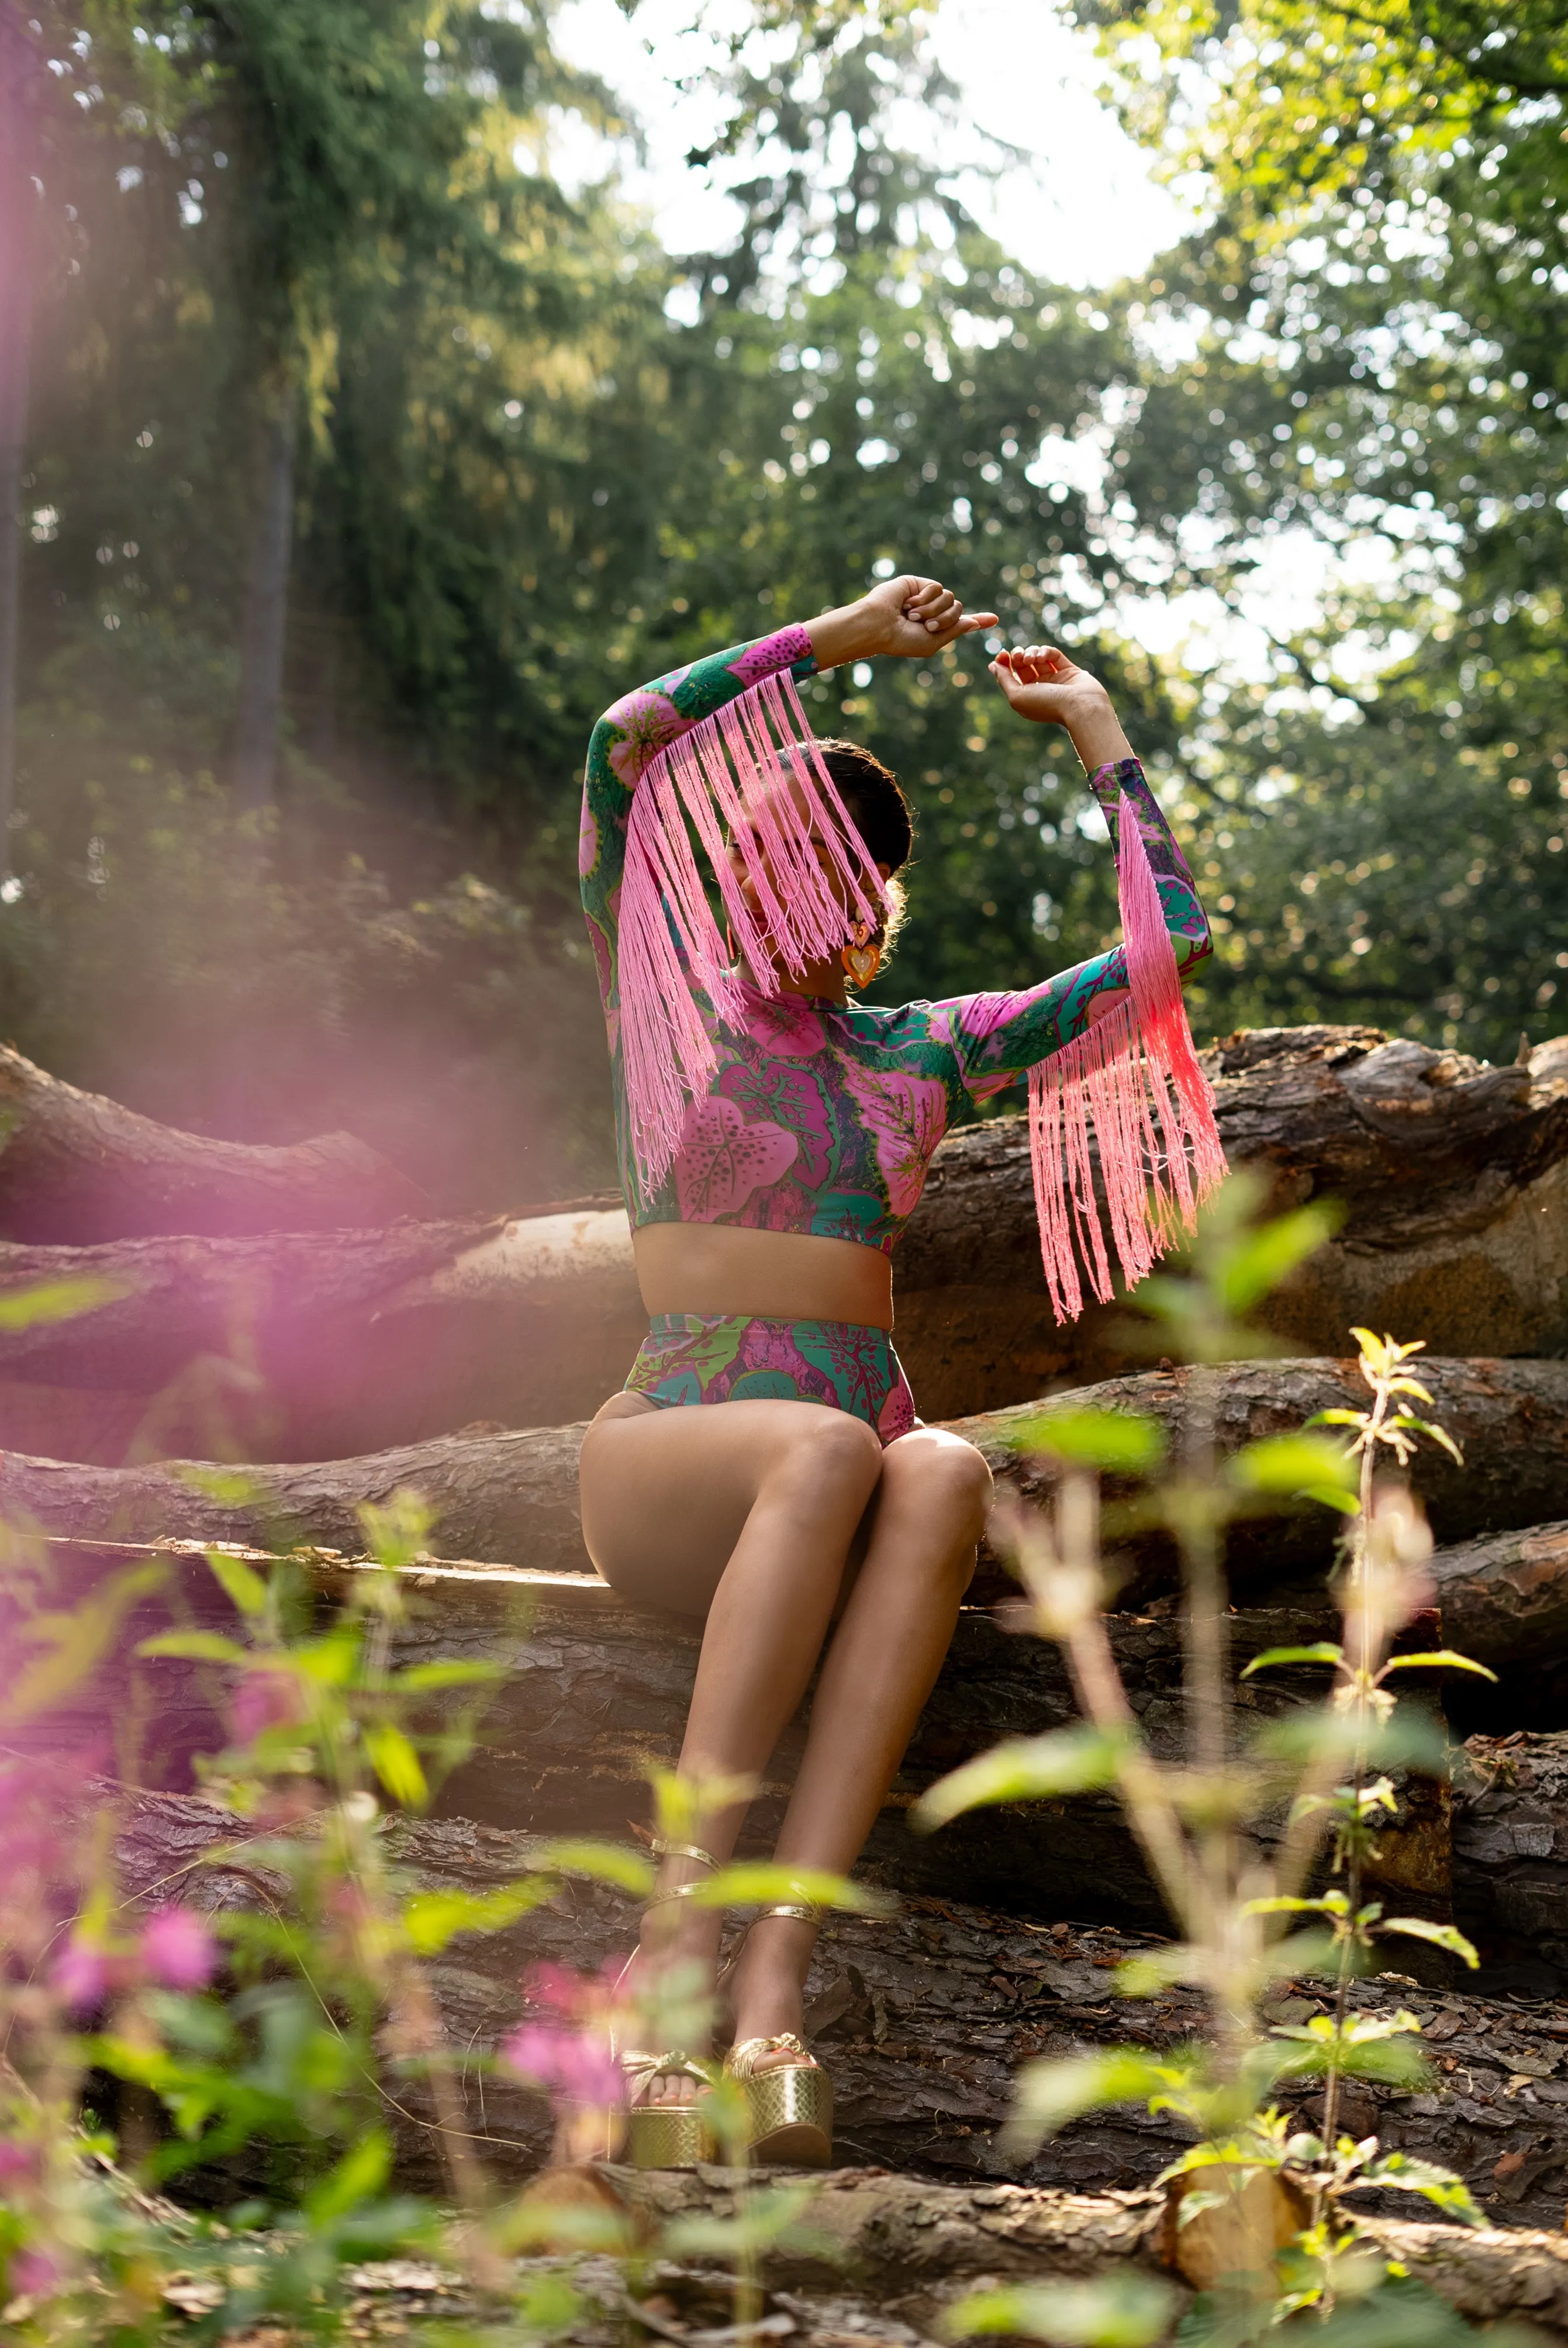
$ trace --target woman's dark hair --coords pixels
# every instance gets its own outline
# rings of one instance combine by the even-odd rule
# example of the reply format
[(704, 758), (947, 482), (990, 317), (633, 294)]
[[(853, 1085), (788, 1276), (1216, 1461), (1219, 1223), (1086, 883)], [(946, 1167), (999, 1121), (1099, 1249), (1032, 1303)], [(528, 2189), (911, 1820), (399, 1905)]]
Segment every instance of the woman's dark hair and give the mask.
[(823, 762), (872, 860), (895, 873), (909, 860), (913, 846), (913, 829), (911, 809), (895, 775), (868, 749), (846, 740), (829, 738), (818, 744)]

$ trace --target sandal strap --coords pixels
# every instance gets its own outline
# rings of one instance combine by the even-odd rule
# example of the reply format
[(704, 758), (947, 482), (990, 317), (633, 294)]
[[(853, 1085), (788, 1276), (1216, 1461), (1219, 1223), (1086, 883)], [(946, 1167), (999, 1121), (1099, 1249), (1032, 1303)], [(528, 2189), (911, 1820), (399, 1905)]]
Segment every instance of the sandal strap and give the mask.
[(696, 1897), (707, 1888), (697, 1881), (688, 1881), (649, 1894), (643, 1903), (645, 1912), (671, 1903)]
[(756, 2064), (762, 2055), (776, 2053), (787, 2053), (797, 2058), (796, 2067), (818, 2067), (800, 2038), (795, 2033), (781, 2033), (747, 2039), (733, 2046), (726, 2059), (725, 2069), (733, 2077), (743, 2080), (756, 2075)]
[(753, 1924), (773, 1916), (810, 1922), (820, 1922), (823, 1912), (820, 1907), (802, 1902), (782, 1902), (764, 1906), (758, 1909), (752, 1920)]
[(628, 2047), (620, 2054), (620, 2065), (628, 2087), (629, 2101), (637, 2090), (645, 2091), (656, 2076), (666, 2075), (690, 2078), (708, 2089), (713, 2085), (713, 2066), (686, 2054), (684, 2050), (673, 2049), (657, 2055)]
[(694, 1844), (674, 1842), (656, 1838), (650, 1838), (649, 1848), (654, 1856), (660, 1858), (677, 1857), (691, 1859), (717, 1871), (723, 1863), (711, 1853)]

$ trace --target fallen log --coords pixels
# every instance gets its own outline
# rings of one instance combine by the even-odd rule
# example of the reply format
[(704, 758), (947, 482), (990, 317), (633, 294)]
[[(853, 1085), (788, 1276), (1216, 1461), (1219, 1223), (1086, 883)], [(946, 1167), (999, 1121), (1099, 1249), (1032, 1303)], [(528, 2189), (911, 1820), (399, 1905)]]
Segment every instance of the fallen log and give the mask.
[[(807, 2030), (835, 2078), (839, 2156), (923, 2176), (1098, 2189), (1145, 2187), (1183, 2143), (1180, 2123), (1119, 2106), (1076, 2125), (1021, 2168), (996, 2144), (1020, 2062), (1133, 2041), (1174, 2048), (1203, 2027), (1204, 2007), (1184, 1988), (1130, 2002), (1113, 1993), (1114, 1968), (1150, 1940), (1067, 1920), (1038, 1926), (950, 1898), (911, 1898), (888, 1920), (832, 1917), (824, 1927), (807, 1985)], [(1401, 2096), (1357, 2083), (1346, 2090), (1346, 2126), (1462, 2171), (1495, 2215), (1542, 2225), (1559, 2219), (1568, 2157), (1568, 2023), (1557, 2004), (1429, 1990), (1397, 1973), (1357, 1984), (1359, 2005), (1412, 2010), (1430, 2038), (1435, 2076), (1429, 2089)], [(593, 1972), (633, 1944), (636, 1917), (627, 1899), (601, 1886), (573, 1882), (555, 1900), (500, 1932), (462, 1936), (430, 1972), (451, 2044), (476, 2052), (491, 2048), (520, 2017), (522, 1976), (541, 1961)], [(201, 1798), (124, 1791), (119, 1798), (118, 1863), (126, 1893), (179, 1897), (211, 1913), (287, 1896), (240, 1847), (226, 1866), (219, 1847), (251, 1831)], [(539, 1849), (532, 1838), (458, 1818), (397, 1822), (387, 1828), (391, 1851), (413, 1885), (481, 1890), (524, 1874)], [(503, 2176), (524, 2174), (544, 2157), (547, 2130), (538, 2101), (507, 2077), (465, 2073), (462, 2089), (482, 2157)], [(394, 2113), (402, 2169), (410, 2183), (440, 2188), (428, 2130)], [(1267, 2003), (1270, 2020), (1297, 2023), (1329, 2003), (1324, 1983), (1284, 1982)], [(999, 2216), (980, 2228), (995, 2237), (992, 2260), (1035, 2254), (1027, 2234)], [(1015, 2213), (1024, 2206), (1008, 2194), (979, 2207)], [(683, 2193), (697, 2183), (665, 2178), (650, 2191)]]
[[(294, 1539), (354, 1553), (362, 1546), (357, 1509), (407, 1488), (421, 1491), (433, 1510), (433, 1536), (445, 1554), (550, 1571), (584, 1571), (575, 1473), (581, 1425), (441, 1437), (356, 1458), (247, 1468), (249, 1498), (212, 1497), (210, 1471), (174, 1462), (122, 1470), (0, 1453), (0, 1518), (80, 1539), (250, 1541), (273, 1549)], [(1430, 1443), (1419, 1452), (1412, 1475), (1439, 1540), (1449, 1543), (1568, 1515), (1568, 1362), (1430, 1360), (1422, 1372), (1435, 1396), (1433, 1414), (1464, 1448), (1462, 1469)], [(1295, 1429), (1322, 1407), (1359, 1406), (1367, 1398), (1353, 1363), (1314, 1359), (1149, 1372), (1075, 1392), (1069, 1406), (1145, 1415), (1161, 1423), (1172, 1453), (1179, 1451), (1196, 1379), (1221, 1456), (1263, 1436)], [(1232, 1528), (1228, 1561), (1237, 1588), (1269, 1590), (1318, 1574), (1332, 1561), (1337, 1519), (1315, 1503), (1296, 1514), (1243, 1521)], [(1054, 1472), (1048, 1462), (1019, 1448), (1044, 1404), (950, 1422), (989, 1458), (999, 1483), (1031, 1502), (1048, 1495)], [(1163, 1534), (1128, 1535), (1118, 1549), (1128, 1601), (1139, 1602), (1171, 1581), (1172, 1556)]]
[(171, 1128), (48, 1075), (9, 1046), (0, 1045), (0, 1235), (15, 1240), (70, 1245), (159, 1233), (237, 1234), (378, 1224), (429, 1210), (427, 1194), (366, 1145), (341, 1131), (281, 1148), (217, 1140)]
[[(630, 1821), (651, 1824), (650, 1774), (676, 1766), (701, 1642), (700, 1624), (630, 1607), (596, 1580), (432, 1561), (400, 1573), (406, 1612), (390, 1643), (397, 1665), (480, 1661), (500, 1673), (483, 1705), (472, 1755), (442, 1784), (439, 1810), (511, 1829), (621, 1836)], [(934, 1780), (1004, 1738), (1069, 1725), (1079, 1714), (1058, 1650), (978, 1609), (967, 1609), (863, 1857), (867, 1870), (895, 1891), (945, 1892), (1047, 1921), (1061, 1912), (1161, 1928), (1165, 1912), (1116, 1802), (1108, 1796), (976, 1810), (930, 1837), (911, 1833), (907, 1814)], [(223, 1747), (227, 1681), (206, 1665), (162, 1659), (108, 1663), (51, 1720), (51, 1743), (64, 1752), (89, 1746), (103, 1720), (125, 1723), (114, 1757), (117, 1772), (142, 1785), (189, 1787), (194, 1756)], [(173, 1622), (231, 1630), (233, 1617), (200, 1550), (56, 1545), (50, 1564), (79, 1591), (118, 1566), (165, 1558), (169, 1579), (127, 1626), (119, 1653)], [(1410, 1778), (1369, 1873), (1379, 1889), (1435, 1922), (1450, 1915), (1447, 1792)], [(1109, 1623), (1122, 1680), (1151, 1747), (1162, 1759), (1181, 1758), (1186, 1737), (1180, 1627), (1173, 1617), (1111, 1616)], [(810, 1702), (787, 1729), (758, 1787), (748, 1823), (748, 1848), (771, 1849), (800, 1762)], [(1322, 1694), (1325, 1673), (1301, 1670), (1237, 1685), (1233, 1735), (1242, 1746), (1264, 1721)], [(1229, 1624), (1237, 1666), (1270, 1647), (1308, 1643), (1334, 1627), (1323, 1608), (1233, 1614)], [(313, 1551), (302, 1559), (326, 1615), (336, 1612), (360, 1566)], [(1413, 1643), (1429, 1649), (1442, 1634), (1424, 1617)]]
[[(263, 1384), (252, 1452), (278, 1459), (335, 1457), (445, 1433), (480, 1418), (513, 1427), (585, 1417), (620, 1384), (645, 1324), (624, 1210), (613, 1198), (489, 1228), (434, 1225), (427, 1262), (409, 1268), (421, 1243), (399, 1231), (345, 1233), (351, 1271), (336, 1281), (323, 1268), (328, 1252), (281, 1237), (273, 1254), (210, 1241), (155, 1260), (134, 1250), (97, 1254), (93, 1269), (138, 1282), (141, 1302), (0, 1344), (0, 1379), (62, 1389), (119, 1389), (139, 1356), (144, 1395), (209, 1340), (217, 1322), (211, 1302), (262, 1280), (267, 1305), (245, 1358)], [(1440, 1354), (1547, 1354), (1568, 1345), (1568, 1037), (1541, 1047), (1526, 1065), (1496, 1070), (1363, 1028), (1244, 1031), (1206, 1055), (1232, 1162), (1263, 1169), (1278, 1205), (1330, 1193), (1346, 1204), (1346, 1226), (1265, 1308), (1266, 1323), (1294, 1352), (1336, 1352), (1357, 1323), (1422, 1336)], [(1041, 1276), (1025, 1119), (989, 1121), (944, 1140), (895, 1259), (898, 1344), (927, 1418), (979, 1411), (1130, 1369), (1125, 1313), (1094, 1306), (1070, 1329), (1053, 1321)], [(111, 1463), (134, 1412), (0, 1388), (0, 1442)], [(36, 1260), (0, 1260), (0, 1284), (38, 1273)]]
[(1515, 1732), (1501, 1737), (1475, 1735), (1467, 1739), (1456, 1777), (1453, 1834), (1457, 1868), (1456, 1917), (1498, 1972), (1531, 1996), (1563, 1996), (1568, 1984), (1568, 1732)]

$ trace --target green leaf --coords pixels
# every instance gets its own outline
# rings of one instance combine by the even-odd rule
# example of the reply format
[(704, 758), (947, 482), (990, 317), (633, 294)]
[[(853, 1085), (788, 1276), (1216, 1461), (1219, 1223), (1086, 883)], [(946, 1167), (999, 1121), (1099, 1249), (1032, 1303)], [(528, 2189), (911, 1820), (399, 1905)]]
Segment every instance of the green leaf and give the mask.
[(428, 1801), (428, 1787), (419, 1756), (405, 1733), (391, 1722), (367, 1725), (362, 1732), (366, 1751), (377, 1776), (390, 1797), (403, 1807), (419, 1808)]
[(1483, 1664), (1456, 1651), (1443, 1650), (1425, 1653), (1398, 1654), (1389, 1659), (1384, 1671), (1417, 1668), (1452, 1668), (1467, 1671), (1484, 1677), (1496, 1684), (1498, 1675)]
[(31, 1327), (55, 1324), (88, 1313), (138, 1292), (137, 1283), (108, 1276), (85, 1275), (44, 1282), (0, 1293), (0, 1334), (19, 1334)]
[(884, 1915), (895, 1911), (897, 1900), (873, 1888), (824, 1869), (805, 1869), (775, 1862), (735, 1862), (700, 1880), (691, 1903), (698, 1908), (756, 1905), (789, 1901), (866, 1915)]
[(149, 1636), (136, 1644), (136, 1655), (150, 1658), (174, 1658), (244, 1665), (252, 1661), (251, 1650), (219, 1633), (194, 1629), (170, 1631)]
[(1463, 1466), (1463, 1455), (1460, 1447), (1442, 1427), (1408, 1414), (1400, 1414), (1387, 1422), (1389, 1426), (1406, 1431), (1421, 1433), (1440, 1445), (1460, 1466)]
[(0, 1697), (0, 1725), (13, 1729), (57, 1706), (70, 1691), (88, 1677), (117, 1641), (125, 1616), (139, 1599), (163, 1583), (168, 1568), (158, 1560), (121, 1570), (98, 1587), (88, 1599), (72, 1611), (33, 1617), (28, 1625), (29, 1638), (46, 1649), (18, 1672), (14, 1663)]
[(553, 1896), (555, 1887), (547, 1877), (537, 1877), (483, 1891), (448, 1890), (415, 1894), (404, 1906), (401, 1918), (409, 1948), (418, 1956), (428, 1957), (440, 1953), (459, 1931), (491, 1931), (503, 1929)]
[(954, 1771), (927, 1789), (911, 1813), (911, 1823), (918, 1831), (930, 1832), (971, 1808), (1098, 1790), (1114, 1783), (1130, 1741), (1124, 1736), (1111, 1735), (1085, 1723), (1033, 1737), (1008, 1739)]
[(1345, 1894), (1336, 1890), (1316, 1897), (1274, 1895), (1247, 1901), (1243, 1908), (1243, 1914), (1256, 1915), (1277, 1913), (1317, 1913), (1341, 1918), (1349, 1913), (1349, 1903)]
[(1223, 1256), (1215, 1280), (1218, 1300), (1226, 1313), (1244, 1314), (1264, 1297), (1273, 1292), (1301, 1263), (1328, 1241), (1343, 1221), (1346, 1210), (1333, 1201), (1315, 1201), (1275, 1218), (1247, 1235)]
[(206, 1553), (207, 1562), (215, 1578), (238, 1610), (248, 1616), (259, 1616), (265, 1609), (268, 1595), (267, 1583), (247, 1562), (219, 1549), (211, 1549)]
[(304, 2197), (304, 2209), (316, 2227), (326, 2227), (381, 2193), (391, 2169), (391, 2145), (383, 2130), (373, 2130), (350, 2147), (330, 2172)]
[(452, 1661), (416, 1664), (394, 1675), (392, 1684), (400, 1693), (424, 1693), (467, 1685), (493, 1684), (505, 1677), (505, 1665), (479, 1660)]
[(1382, 2154), (1364, 2168), (1354, 2181), (1357, 2185), (1374, 2186), (1419, 2194), (1449, 2216), (1479, 2230), (1488, 2228), (1490, 2221), (1475, 2202), (1466, 2183), (1453, 2171), (1396, 2150)]
[(1326, 1408), (1312, 1415), (1303, 1425), (1307, 1428), (1320, 1425), (1340, 1425), (1364, 1428), (1369, 1422), (1370, 1414), (1359, 1412), (1346, 1408)]
[(1025, 2284), (974, 2292), (947, 2309), (941, 2322), (942, 2333), (952, 2341), (999, 2333), (1060, 2343), (1060, 2348), (1146, 2348), (1166, 2333), (1176, 2295), (1171, 2287), (1154, 2277), (1126, 2271), (1083, 2281), (1058, 2278), (1047, 2284)]
[(1366, 1768), (1380, 1770), (1411, 1766), (1446, 1778), (1449, 1766), (1448, 1745), (1437, 1725), (1418, 1706), (1402, 1707), (1390, 1720), (1363, 1732), (1351, 1715), (1313, 1707), (1262, 1725), (1249, 1749), (1257, 1759), (1294, 1769), (1338, 1757), (1348, 1766), (1359, 1752)]
[(201, 1463), (181, 1462), (170, 1464), (166, 1471), (176, 1480), (225, 1508), (236, 1509), (250, 1506), (261, 1506), (267, 1497), (253, 1477), (240, 1470)]
[(1385, 1919), (1377, 1928), (1383, 1932), (1393, 1932), (1424, 1941), (1460, 1957), (1470, 1970), (1479, 1970), (1479, 1955), (1473, 1945), (1456, 1927), (1413, 1918)]
[(585, 1838), (552, 1839), (541, 1844), (528, 1862), (531, 1868), (567, 1875), (583, 1875), (614, 1885), (641, 1899), (654, 1889), (655, 1871), (653, 1862), (640, 1852), (628, 1847)]
[(1010, 1447), (1020, 1452), (1050, 1454), (1069, 1464), (1110, 1472), (1139, 1473), (1157, 1467), (1166, 1452), (1166, 1433), (1158, 1420), (1130, 1414), (1079, 1409), (1049, 1409), (1012, 1424), (1006, 1434)]
[(1353, 1456), (1340, 1445), (1304, 1431), (1264, 1438), (1242, 1448), (1225, 1464), (1226, 1479), (1234, 1487), (1248, 1493), (1282, 1498), (1295, 1497), (1309, 1490), (1333, 1490), (1340, 1500), (1356, 1498), (1359, 1470)]
[(741, 2214), (734, 2218), (698, 2213), (667, 2221), (661, 2233), (660, 2245), (663, 2255), (677, 2258), (693, 2254), (732, 2258), (737, 2251), (761, 2249), (792, 2240), (816, 2196), (816, 2188), (806, 2184), (758, 2190), (745, 2197)]
[(1320, 1642), (1308, 1645), (1275, 1648), (1264, 1651), (1248, 1663), (1240, 1675), (1243, 1680), (1258, 1671), (1293, 1663), (1343, 1663), (1344, 1654), (1342, 1647), (1333, 1643)]
[(1118, 2104), (1161, 2099), (1188, 2082), (1186, 2067), (1162, 2064), (1142, 2048), (1107, 2049), (1065, 2061), (1028, 2063), (1018, 2075), (1015, 2105), (1000, 2140), (1010, 2157), (1036, 2150), (1044, 2139), (1088, 2112)]

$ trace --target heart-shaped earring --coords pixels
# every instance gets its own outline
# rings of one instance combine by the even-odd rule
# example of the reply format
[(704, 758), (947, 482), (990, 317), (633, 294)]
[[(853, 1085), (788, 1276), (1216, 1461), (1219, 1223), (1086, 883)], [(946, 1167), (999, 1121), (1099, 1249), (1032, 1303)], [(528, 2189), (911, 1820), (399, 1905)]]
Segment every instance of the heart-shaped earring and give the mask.
[(848, 977), (858, 989), (871, 984), (880, 967), (882, 950), (867, 922), (861, 922), (855, 924), (851, 938), (841, 949), (841, 959)]

